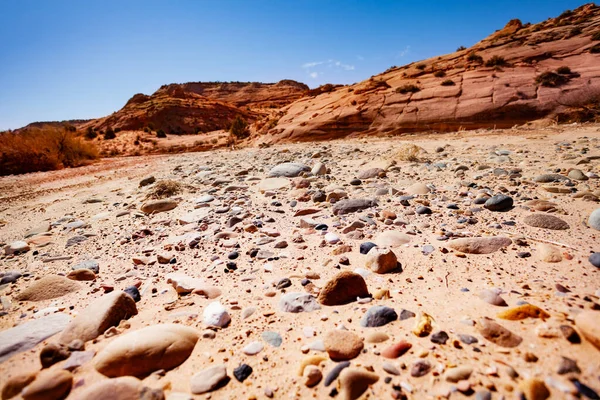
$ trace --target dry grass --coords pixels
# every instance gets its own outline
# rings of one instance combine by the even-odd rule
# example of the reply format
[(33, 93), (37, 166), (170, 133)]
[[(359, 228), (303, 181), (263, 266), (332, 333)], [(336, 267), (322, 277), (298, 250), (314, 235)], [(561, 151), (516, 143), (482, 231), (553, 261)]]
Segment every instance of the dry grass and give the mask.
[(406, 143), (401, 146), (396, 150), (392, 153), (392, 159), (396, 161), (415, 162), (426, 162), (426, 151), (422, 148), (414, 144), (410, 143)]
[(146, 198), (151, 199), (164, 199), (183, 192), (183, 186), (179, 182), (171, 180), (163, 180), (157, 182), (152, 186), (150, 190), (146, 196)]
[(67, 167), (76, 167), (86, 165), (99, 157), (96, 147), (92, 144), (83, 140), (67, 129), (56, 127), (45, 127), (43, 128), (34, 128), (19, 132), (0, 132), (0, 175), (22, 174), (31, 172), (55, 170)]

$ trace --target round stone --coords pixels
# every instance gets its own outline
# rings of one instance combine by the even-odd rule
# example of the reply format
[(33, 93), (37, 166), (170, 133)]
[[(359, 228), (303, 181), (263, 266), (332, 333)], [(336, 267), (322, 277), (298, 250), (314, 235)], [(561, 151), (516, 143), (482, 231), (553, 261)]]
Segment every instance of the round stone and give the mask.
[(376, 327), (383, 326), (398, 319), (398, 316), (394, 309), (386, 306), (374, 306), (369, 308), (361, 320), (360, 325), (363, 327)]
[(501, 194), (492, 197), (486, 200), (484, 207), (485, 208), (491, 211), (505, 211), (511, 209), (513, 206), (513, 200), (511, 197)]
[(335, 361), (344, 361), (352, 359), (359, 355), (364, 346), (363, 340), (358, 336), (350, 331), (338, 330), (329, 331), (325, 336), (324, 341), (325, 348), (331, 359)]

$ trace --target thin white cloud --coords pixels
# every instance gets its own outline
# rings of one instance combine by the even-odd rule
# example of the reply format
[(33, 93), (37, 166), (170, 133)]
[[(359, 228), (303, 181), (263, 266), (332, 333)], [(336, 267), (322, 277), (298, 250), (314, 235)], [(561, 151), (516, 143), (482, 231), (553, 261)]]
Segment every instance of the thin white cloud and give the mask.
[(360, 61), (364, 61), (365, 59), (363, 56), (359, 55), (357, 55), (356, 58)]
[(397, 52), (396, 58), (400, 58), (405, 56), (409, 54), (410, 52), (410, 47), (408, 44), (403, 50), (398, 53)]
[(342, 69), (340, 70), (350, 71), (355, 70), (355, 66), (350, 64), (345, 64), (338, 60), (330, 59), (326, 61), (318, 61), (308, 62), (301, 65), (302, 69), (305, 69), (310, 77), (314, 79), (322, 75), (322, 71), (318, 71), (319, 68)]
[(323, 62), (321, 61), (319, 62), (308, 62), (302, 65), (302, 68), (305, 69), (313, 68), (314, 67), (323, 64)]

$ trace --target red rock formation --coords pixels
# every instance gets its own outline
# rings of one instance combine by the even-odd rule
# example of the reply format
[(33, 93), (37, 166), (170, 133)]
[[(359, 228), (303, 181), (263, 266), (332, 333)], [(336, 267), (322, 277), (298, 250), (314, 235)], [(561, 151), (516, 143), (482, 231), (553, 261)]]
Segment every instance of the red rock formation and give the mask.
[[(264, 141), (297, 141), (322, 140), (360, 134), (399, 134), (405, 132), (432, 130), (446, 131), (487, 127), (509, 127), (543, 117), (561, 115), (578, 109), (581, 104), (600, 100), (600, 54), (591, 48), (596, 45), (600, 49), (599, 41), (593, 40), (593, 35), (600, 33), (600, 8), (591, 3), (573, 11), (535, 25), (524, 25), (518, 20), (510, 21), (506, 27), (468, 49), (401, 67), (393, 67), (381, 74), (354, 85), (333, 88), (327, 92), (302, 98), (282, 109), (278, 119), (269, 123), (268, 136), (258, 139)], [(572, 73), (563, 73), (563, 83), (554, 87), (548, 87), (535, 80), (539, 75), (548, 71), (555, 72), (561, 66), (568, 66)]]

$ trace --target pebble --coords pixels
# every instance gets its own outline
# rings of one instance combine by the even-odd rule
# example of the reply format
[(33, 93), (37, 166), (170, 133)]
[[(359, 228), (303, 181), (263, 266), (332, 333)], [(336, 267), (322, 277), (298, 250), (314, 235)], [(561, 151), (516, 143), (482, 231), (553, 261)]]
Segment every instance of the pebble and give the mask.
[(72, 270), (76, 270), (85, 269), (91, 270), (95, 275), (99, 274), (99, 262), (96, 260), (87, 260), (82, 262), (81, 262), (72, 266)]
[(349, 361), (345, 361), (337, 363), (336, 363), (334, 367), (332, 369), (327, 375), (324, 382), (324, 386), (326, 387), (328, 386), (336, 380), (341, 372), (343, 370), (351, 365)]
[(203, 323), (208, 326), (225, 327), (231, 322), (231, 318), (225, 307), (218, 302), (213, 302), (206, 306), (203, 312)]
[(596, 253), (592, 253), (589, 257), (588, 260), (594, 267), (599, 268), (600, 268), (600, 252), (594, 252)]
[(353, 213), (373, 207), (377, 205), (376, 200), (366, 199), (347, 199), (338, 201), (334, 205), (332, 211), (334, 215), (343, 215)]
[(330, 358), (334, 361), (346, 361), (357, 357), (360, 353), (364, 346), (363, 340), (358, 336), (350, 331), (338, 330), (334, 330), (326, 333), (323, 341), (326, 350)]
[(446, 344), (446, 343), (449, 338), (448, 334), (446, 332), (442, 331), (438, 331), (438, 332), (432, 334), (430, 340), (434, 343), (442, 345)]
[(382, 356), (386, 358), (393, 359), (399, 358), (407, 352), (412, 348), (412, 344), (405, 341), (401, 341), (394, 344), (384, 349), (381, 353)]
[(512, 244), (512, 240), (506, 237), (500, 236), (494, 237), (485, 237), (465, 238), (455, 239), (448, 242), (448, 246), (453, 249), (460, 252), (470, 254), (490, 254), (495, 252)]
[(300, 163), (289, 162), (285, 163), (282, 163), (275, 166), (269, 171), (268, 176), (271, 177), (286, 177), (290, 178), (299, 176), (303, 172), (309, 172), (311, 169), (307, 166)]
[(503, 347), (511, 348), (516, 347), (522, 342), (522, 338), (488, 318), (481, 318), (478, 322), (477, 326), (480, 333), (483, 337), (493, 343)]
[[(146, 386), (139, 379), (129, 376), (111, 379), (107, 379), (96, 382), (84, 388), (78, 395), (77, 399), (94, 400), (104, 400), (108, 398), (112, 400), (129, 400), (133, 399), (144, 400), (160, 400), (164, 399), (164, 394), (162, 389), (151, 388)], [(188, 400), (187, 398), (173, 397), (175, 393), (171, 393), (168, 399), (177, 400)]]
[(592, 228), (596, 230), (600, 230), (600, 208), (595, 209), (590, 215), (588, 219), (588, 225)]
[(28, 243), (24, 241), (14, 241), (4, 247), (4, 251), (6, 255), (21, 254), (29, 251), (30, 247)]
[(234, 376), (239, 382), (243, 382), (251, 375), (253, 371), (252, 367), (247, 364), (241, 364), (241, 365), (234, 369), (233, 372)]
[(262, 343), (257, 341), (253, 342), (252, 342), (246, 346), (242, 349), (242, 352), (247, 355), (255, 355), (262, 351), (264, 347)]
[(513, 199), (509, 196), (501, 194), (492, 196), (492, 197), (486, 200), (484, 207), (485, 208), (491, 211), (507, 211), (513, 207)]
[(376, 248), (371, 249), (367, 255), (365, 266), (374, 272), (380, 274), (382, 274), (394, 271), (398, 268), (398, 261), (396, 256), (394, 252), (389, 249), (376, 247)]
[(312, 387), (317, 385), (321, 381), (323, 377), (321, 370), (317, 366), (309, 365), (304, 370), (303, 376), (304, 380), (304, 385), (308, 387)]
[(376, 247), (376, 244), (371, 242), (365, 242), (360, 245), (360, 249), (359, 250), (360, 254), (365, 254), (365, 255), (369, 253), (372, 248)]
[(386, 306), (379, 306), (381, 305), (369, 308), (361, 320), (359, 324), (363, 327), (378, 327), (383, 326), (398, 319), (398, 316), (394, 309)]
[(538, 379), (534, 378), (530, 378), (522, 381), (519, 385), (520, 390), (522, 391), (524, 395), (527, 400), (544, 400), (550, 397), (550, 393), (544, 382)]
[(176, 201), (167, 199), (162, 199), (158, 200), (151, 200), (144, 203), (141, 207), (141, 211), (147, 214), (163, 212), (169, 211), (177, 207), (178, 203)]
[(486, 289), (481, 291), (479, 297), (483, 300), (490, 304), (497, 306), (504, 307), (509, 306), (506, 302), (500, 295), (501, 291), (498, 289)]
[(459, 366), (452, 368), (448, 369), (445, 374), (445, 380), (449, 382), (456, 383), (460, 381), (469, 379), (473, 371), (473, 368), (468, 366)]
[(411, 368), (410, 373), (412, 377), (421, 377), (426, 375), (431, 369), (431, 365), (429, 361), (425, 360), (417, 360), (412, 364)]

